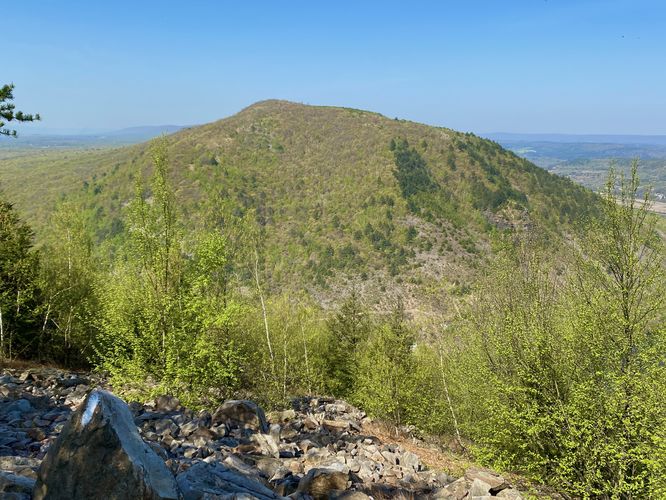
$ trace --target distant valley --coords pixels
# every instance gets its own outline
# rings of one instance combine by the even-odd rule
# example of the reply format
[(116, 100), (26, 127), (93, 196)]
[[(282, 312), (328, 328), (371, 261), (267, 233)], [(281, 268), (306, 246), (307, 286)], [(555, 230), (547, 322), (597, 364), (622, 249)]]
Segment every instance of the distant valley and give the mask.
[(595, 191), (600, 189), (604, 184), (609, 167), (614, 164), (618, 169), (627, 172), (632, 159), (640, 159), (639, 173), (643, 187), (652, 186), (656, 201), (666, 201), (666, 136), (650, 135), (577, 135), (555, 134), (522, 134), (496, 133), (483, 135), (499, 143), (506, 148), (553, 173), (567, 177)]
[(91, 133), (58, 133), (47, 130), (40, 132), (31, 132), (28, 127), (16, 137), (9, 140), (0, 141), (0, 159), (10, 151), (29, 149), (59, 149), (105, 147), (128, 145), (146, 141), (164, 134), (171, 134), (186, 127), (175, 125), (158, 125), (156, 126), (140, 126), (108, 131), (103, 133), (99, 132)]

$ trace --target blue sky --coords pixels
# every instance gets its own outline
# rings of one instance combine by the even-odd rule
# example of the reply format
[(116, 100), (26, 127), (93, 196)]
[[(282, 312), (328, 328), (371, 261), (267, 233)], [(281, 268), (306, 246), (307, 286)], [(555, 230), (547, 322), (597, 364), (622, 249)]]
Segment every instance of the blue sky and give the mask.
[(42, 129), (108, 129), (151, 124), (197, 124), (223, 118), (260, 99), (279, 98), (313, 104), (351, 106), (380, 112), (387, 115), (479, 133), (500, 131), (513, 132), (666, 134), (666, 2), (641, 0), (419, 1), (292, 2), (160, 1), (80, 1), (20, 0), (3, 7), (3, 42), (0, 81), (14, 81), (17, 107), (43, 114)]

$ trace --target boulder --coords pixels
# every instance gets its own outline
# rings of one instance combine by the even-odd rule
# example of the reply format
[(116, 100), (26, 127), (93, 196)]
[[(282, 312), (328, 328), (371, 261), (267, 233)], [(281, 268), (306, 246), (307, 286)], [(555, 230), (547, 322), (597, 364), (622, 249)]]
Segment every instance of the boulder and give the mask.
[(261, 434), (257, 433), (252, 435), (252, 440), (257, 446), (259, 451), (262, 455), (271, 456), (269, 457), (279, 458), (280, 451), (279, 446), (279, 440), (277, 441), (269, 434)]
[(0, 498), (8, 500), (30, 500), (35, 481), (32, 479), (4, 471), (0, 471)]
[(171, 412), (179, 410), (181, 407), (179, 400), (173, 396), (169, 395), (161, 395), (155, 398), (154, 404), (155, 410), (165, 412)]
[(467, 480), (463, 477), (451, 483), (444, 487), (437, 489), (432, 496), (433, 499), (452, 500), (461, 500), (465, 498), (469, 495), (469, 489), (470, 485)]
[(264, 411), (254, 402), (247, 400), (231, 400), (226, 402), (215, 411), (212, 416), (212, 425), (226, 424), (266, 434), (270, 432)]
[(343, 490), (347, 489), (347, 483), (350, 475), (339, 471), (321, 468), (316, 468), (309, 471), (303, 478), (298, 486), (297, 493), (310, 495), (316, 500), (323, 500), (329, 498), (329, 492)]
[(19, 399), (3, 406), (3, 412), (7, 414), (14, 412), (16, 412), (22, 415), (26, 413), (32, 412), (34, 409), (32, 405), (29, 400), (23, 399)]
[(491, 485), (482, 480), (477, 478), (473, 480), (472, 484), (469, 491), (471, 496), (474, 497), (490, 496)]
[(495, 472), (486, 469), (474, 468), (470, 468), (465, 473), (465, 478), (472, 482), (478, 479), (479, 480), (489, 485), (489, 492), (491, 495), (495, 495), (502, 490), (510, 487), (504, 477)]
[(255, 498), (261, 500), (275, 500), (283, 498), (256, 480), (228, 468), (224, 465), (219, 463), (210, 464), (206, 462), (199, 462), (177, 476), (177, 483), (181, 491), (183, 500), (194, 500)]
[(102, 390), (94, 390), (87, 397), (77, 411), (73, 413), (55, 442), (51, 447), (41, 465), (33, 494), (35, 499), (86, 499), (91, 498), (124, 499), (178, 499), (176, 482), (164, 463), (140, 437), (129, 409), (125, 403), (110, 393)]

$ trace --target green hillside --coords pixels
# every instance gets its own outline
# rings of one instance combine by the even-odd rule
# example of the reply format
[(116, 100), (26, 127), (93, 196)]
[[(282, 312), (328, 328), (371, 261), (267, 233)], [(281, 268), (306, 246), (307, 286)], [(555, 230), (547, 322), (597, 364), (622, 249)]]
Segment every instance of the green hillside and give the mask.
[[(219, 207), (226, 204), (237, 217), (254, 210), (261, 231), (269, 283), (274, 288), (308, 289), (323, 303), (336, 300), (340, 291), (355, 287), (386, 300), (401, 293), (409, 308), (428, 310), (444, 291), (462, 293), (475, 270), (490, 253), (491, 233), (516, 227), (541, 226), (555, 235), (564, 233), (595, 204), (593, 195), (570, 181), (550, 174), (492, 142), (471, 134), (385, 117), (379, 114), (347, 108), (310, 106), (275, 100), (257, 103), (229, 118), (168, 136), (168, 152), (180, 207), (192, 225), (222, 225)], [(123, 208), (133, 196), (137, 173), (147, 174), (150, 167), (148, 143), (119, 149), (6, 155), (0, 162), (0, 181), (7, 196), (36, 230), (39, 240), (49, 239), (48, 214), (63, 195), (82, 203), (92, 216), (98, 240), (111, 239), (122, 231)]]

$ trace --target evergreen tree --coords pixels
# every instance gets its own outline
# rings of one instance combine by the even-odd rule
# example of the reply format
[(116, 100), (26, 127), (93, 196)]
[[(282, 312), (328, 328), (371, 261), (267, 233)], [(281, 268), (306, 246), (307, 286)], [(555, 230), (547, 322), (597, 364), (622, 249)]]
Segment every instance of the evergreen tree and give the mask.
[(329, 320), (327, 327), (327, 385), (332, 394), (342, 397), (346, 397), (352, 394), (354, 388), (357, 369), (357, 353), (363, 343), (367, 338), (371, 327), (368, 315), (364, 308), (356, 291), (352, 292), (335, 316)]
[(5, 124), (12, 121), (21, 122), (31, 122), (41, 119), (39, 114), (28, 114), (15, 110), (15, 105), (11, 102), (14, 98), (13, 93), (15, 86), (12, 84), (7, 84), (0, 87), (0, 135), (16, 136), (17, 134), (16, 130), (4, 128)]

